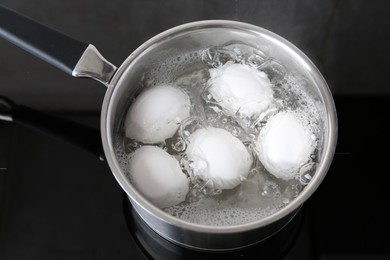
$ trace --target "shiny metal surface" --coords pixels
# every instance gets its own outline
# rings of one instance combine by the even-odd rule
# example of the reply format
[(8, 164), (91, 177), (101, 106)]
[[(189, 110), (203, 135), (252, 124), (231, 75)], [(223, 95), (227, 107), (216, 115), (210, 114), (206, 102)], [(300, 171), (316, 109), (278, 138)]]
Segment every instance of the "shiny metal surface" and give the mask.
[[(163, 237), (182, 246), (204, 250), (226, 250), (245, 247), (267, 238), (276, 232), (289, 222), (302, 205), (316, 190), (325, 176), (330, 166), (335, 151), (337, 135), (337, 119), (335, 107), (332, 95), (326, 82), (314, 64), (298, 49), (286, 40), (275, 34), (259, 27), (239, 22), (218, 20), (196, 22), (182, 25), (161, 33), (143, 44), (130, 55), (121, 66), (110, 82), (104, 99), (101, 116), (101, 127), (103, 146), (108, 163), (116, 179), (128, 196), (135, 209), (145, 222)], [(142, 196), (132, 185), (121, 169), (115, 154), (113, 139), (116, 134), (116, 128), (126, 102), (135, 92), (136, 81), (142, 75), (142, 71), (156, 59), (165, 55), (169, 52), (175, 53), (217, 45), (222, 45), (233, 40), (237, 40), (256, 46), (270, 46), (270, 55), (276, 58), (290, 70), (298, 72), (309, 79), (313, 87), (312, 91), (318, 95), (318, 99), (322, 101), (326, 111), (325, 134), (318, 168), (311, 181), (295, 200), (274, 214), (254, 222), (235, 226), (222, 226), (216, 227), (196, 224), (183, 221), (167, 214), (153, 205)]]
[[(202, 230), (187, 229), (186, 225), (173, 223), (166, 222), (162, 224), (161, 220), (149, 212), (144, 210), (139, 204), (132, 203), (134, 209), (140, 216), (142, 220), (146, 223), (157, 233), (162, 237), (178, 245), (192, 250), (203, 251), (213, 251), (217, 252), (224, 251), (233, 251), (238, 250), (255, 245), (271, 237), (284, 228), (294, 217), (300, 209), (300, 207), (289, 214), (261, 228), (255, 228), (251, 229), (245, 228), (236, 228), (229, 231), (229, 227), (213, 227), (209, 226)], [(133, 201), (130, 197), (131, 202)]]
[(114, 74), (117, 68), (112, 64), (105, 59), (98, 51), (95, 46), (89, 44), (85, 51), (76, 65), (72, 73), (73, 77), (86, 77), (91, 78), (100, 82), (107, 86), (109, 82)]
[(0, 120), (5, 121), (12, 122), (13, 120), (12, 116), (10, 115), (0, 114)]
[(11, 102), (8, 98), (2, 97), (0, 95), (0, 120), (5, 121), (11, 122), (13, 121), (12, 114), (12, 110), (14, 105), (12, 101)]

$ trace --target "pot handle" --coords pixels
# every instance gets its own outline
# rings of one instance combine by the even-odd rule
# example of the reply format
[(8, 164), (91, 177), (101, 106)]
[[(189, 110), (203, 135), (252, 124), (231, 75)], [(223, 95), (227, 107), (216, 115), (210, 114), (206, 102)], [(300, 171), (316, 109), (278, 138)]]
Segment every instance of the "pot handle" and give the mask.
[(12, 101), (7, 98), (0, 96), (0, 120), (12, 122), (22, 126), (42, 133), (64, 142), (69, 143), (86, 151), (98, 157), (101, 161), (105, 161), (104, 153), (101, 140), (100, 130), (62, 118), (41, 112), (35, 110), (25, 106), (17, 105)]
[(116, 67), (105, 59), (97, 50), (93, 45), (84, 43), (69, 37), (57, 31), (32, 20), (0, 5), (0, 36), (26, 51), (60, 69), (66, 73), (76, 77), (87, 77), (92, 78), (108, 86), (110, 81), (116, 70)]

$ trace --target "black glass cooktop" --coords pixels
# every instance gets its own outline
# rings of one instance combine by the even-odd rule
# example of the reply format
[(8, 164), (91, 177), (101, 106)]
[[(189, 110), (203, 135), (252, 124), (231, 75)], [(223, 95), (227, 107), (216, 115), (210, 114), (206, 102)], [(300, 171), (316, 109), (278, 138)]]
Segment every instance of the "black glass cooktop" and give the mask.
[[(218, 254), (207, 254), (185, 250), (165, 240), (156, 240), (157, 235), (137, 219), (106, 164), (80, 149), (9, 122), (0, 122), (0, 259), (146, 259), (150, 258), (171, 259), (216, 259), (220, 258), (235, 259), (307, 259), (390, 259), (390, 229), (388, 208), (390, 175), (387, 166), (390, 128), (387, 123), (390, 100), (388, 96), (335, 96), (339, 122), (339, 134), (337, 150), (331, 167), (324, 181), (314, 195), (309, 199), (291, 225), (269, 241), (242, 251)], [(98, 127), (99, 116), (87, 115), (66, 115), (71, 118)]]

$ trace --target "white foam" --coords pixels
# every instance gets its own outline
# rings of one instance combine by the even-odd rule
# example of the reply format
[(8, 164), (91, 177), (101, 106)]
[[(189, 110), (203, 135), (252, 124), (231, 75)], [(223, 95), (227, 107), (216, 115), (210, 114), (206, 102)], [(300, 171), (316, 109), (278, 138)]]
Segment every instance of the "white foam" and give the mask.
[(138, 149), (131, 155), (128, 163), (130, 176), (132, 182), (139, 192), (141, 193), (156, 206), (162, 208), (173, 206), (178, 204), (184, 201), (189, 190), (188, 179), (184, 173), (182, 172), (178, 161), (162, 149), (154, 146), (146, 145)]
[(175, 87), (167, 85), (157, 86), (143, 91), (135, 100), (128, 110), (125, 121), (125, 129), (127, 137), (148, 144), (163, 142), (168, 138), (173, 136), (177, 130), (181, 121), (186, 118), (189, 117), (191, 104), (188, 95), (183, 91)]
[[(201, 128), (222, 128), (239, 138), (253, 154), (254, 150), (258, 150), (259, 134), (267, 128), (272, 117), (280, 111), (288, 111), (295, 114), (300, 124), (310, 129), (313, 146), (320, 147), (327, 125), (321, 121), (326, 117), (321, 100), (316, 99), (310, 92), (311, 84), (304, 76), (287, 73), (284, 78), (272, 76), (273, 68), (268, 68), (267, 57), (247, 58), (254, 53), (253, 48), (243, 51), (240, 60), (232, 59), (227, 61), (226, 57), (235, 55), (225, 55), (226, 50), (223, 46), (220, 53), (215, 56), (221, 58), (218, 62), (212, 65), (200, 62), (202, 50), (190, 53), (180, 54), (176, 57), (159, 57), (152, 68), (148, 69), (140, 80), (139, 86), (146, 89), (164, 86), (171, 86), (187, 93), (190, 100), (190, 118), (195, 118), (197, 123), (187, 127), (186, 120), (180, 122), (181, 127), (173, 137), (155, 144), (183, 161), (182, 166), (187, 165), (186, 149), (190, 149), (194, 139), (205, 140), (209, 138), (193, 138), (201, 132), (193, 133)], [(209, 175), (200, 175), (204, 180), (193, 181), (191, 169), (183, 166), (183, 170), (189, 173), (191, 181), (186, 200), (176, 205), (163, 209), (168, 213), (189, 222), (217, 226), (235, 225), (256, 221), (277, 211), (293, 200), (310, 181), (310, 177), (315, 174), (317, 158), (299, 168), (298, 173), (302, 178), (287, 180), (281, 178), (277, 179), (264, 168), (259, 161), (259, 156), (250, 157), (254, 160), (248, 176), (242, 175), (237, 178), (210, 181)], [(235, 107), (223, 106), (223, 102), (215, 103), (213, 99), (218, 99), (218, 93), (209, 92), (213, 78), (220, 81), (229, 66), (244, 68), (248, 68), (246, 80), (250, 90), (257, 91), (257, 76), (263, 77), (267, 87), (264, 93), (271, 91), (272, 103), (257, 111), (255, 106), (245, 106), (247, 97), (251, 105), (251, 97), (243, 88), (239, 88)], [(210, 167), (209, 162), (203, 158), (217, 158), (218, 162), (212, 167), (224, 169), (221, 163), (227, 163), (227, 170), (222, 172), (227, 173), (236, 166), (233, 160), (223, 159), (232, 145), (226, 145), (225, 139), (213, 149), (207, 151), (206, 157), (194, 156), (191, 164), (198, 172), (207, 172)], [(129, 170), (133, 163), (129, 161), (129, 152), (133, 156), (133, 151), (145, 145), (140, 141), (129, 140), (121, 133), (116, 148), (116, 152), (121, 168), (134, 185), (134, 179)], [(213, 186), (214, 182), (233, 187), (232, 183), (239, 183), (235, 188), (228, 188), (222, 191)], [(321, 149), (313, 151), (310, 157), (319, 156)], [(233, 85), (240, 86), (241, 79), (236, 78)], [(241, 123), (245, 121), (250, 123), (249, 127)], [(221, 84), (221, 94), (226, 94)], [(233, 64), (233, 62), (247, 64)], [(267, 85), (271, 81), (272, 87)], [(192, 136), (193, 140), (186, 138)], [(161, 168), (167, 168), (161, 164)], [(139, 191), (139, 187), (133, 186)]]
[(183, 53), (181, 54), (177, 53), (178, 56), (173, 57), (162, 54), (158, 57), (155, 64), (160, 64), (152, 68), (144, 74), (145, 78), (144, 79), (144, 84), (147, 86), (156, 86), (164, 84), (176, 80), (177, 76), (183, 73), (183, 70), (186, 70), (194, 64), (200, 61), (201, 55), (200, 56), (201, 51), (193, 51), (195, 52)]
[(212, 180), (215, 189), (232, 189), (241, 183), (241, 181), (247, 177), (250, 168), (252, 164), (252, 158), (248, 151), (242, 142), (224, 129), (209, 127), (208, 128), (196, 130), (188, 139), (189, 143), (186, 152), (189, 161), (191, 161), (190, 167), (194, 175), (199, 177), (205, 181)]
[(229, 226), (238, 225), (255, 221), (270, 215), (278, 210), (280, 206), (276, 205), (268, 206), (264, 208), (246, 208), (229, 205), (225, 205), (221, 206), (217, 201), (208, 198), (204, 198), (201, 203), (193, 203), (185, 206), (181, 205), (165, 209), (166, 212), (183, 220), (193, 223), (214, 226)]
[(271, 88), (271, 84), (266, 74), (258, 69), (242, 64), (235, 64), (228, 62), (222, 66), (214, 69), (210, 69), (210, 79), (208, 82), (209, 87), (208, 90), (217, 103), (222, 107), (227, 114), (234, 117), (238, 114), (242, 117), (249, 118), (262, 112), (268, 108), (271, 104), (273, 99), (273, 92)]
[(279, 178), (286, 180), (293, 179), (296, 175), (303, 164), (308, 161), (315, 147), (315, 139), (312, 138), (313, 133), (300, 114), (289, 112), (280, 112), (268, 120), (267, 124), (261, 131), (256, 143), (256, 147), (259, 158), (261, 162), (270, 173)]

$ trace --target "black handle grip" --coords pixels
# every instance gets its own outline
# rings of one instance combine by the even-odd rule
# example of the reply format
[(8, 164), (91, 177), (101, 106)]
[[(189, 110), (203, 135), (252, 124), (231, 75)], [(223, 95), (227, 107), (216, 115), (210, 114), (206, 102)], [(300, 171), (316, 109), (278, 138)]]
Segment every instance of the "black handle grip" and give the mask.
[(22, 15), (8, 9), (0, 5), (0, 36), (37, 57), (49, 63), (71, 75), (74, 68), (82, 55), (89, 44), (84, 43), (71, 38), (57, 31), (32, 20)]
[(28, 108), (29, 107), (15, 105), (12, 110), (12, 120), (16, 123), (28, 128), (32, 129), (50, 136), (62, 141), (72, 144), (93, 154), (103, 161), (105, 160), (100, 134), (100, 130), (84, 125), (62, 118), (57, 117)]

